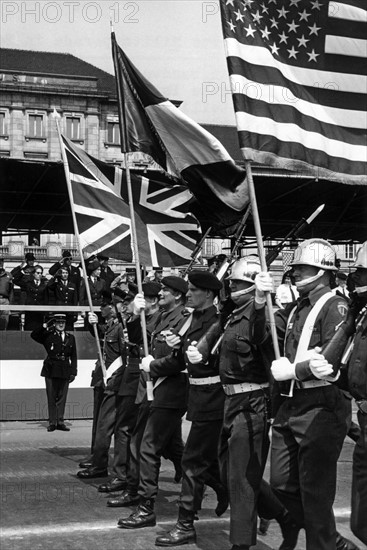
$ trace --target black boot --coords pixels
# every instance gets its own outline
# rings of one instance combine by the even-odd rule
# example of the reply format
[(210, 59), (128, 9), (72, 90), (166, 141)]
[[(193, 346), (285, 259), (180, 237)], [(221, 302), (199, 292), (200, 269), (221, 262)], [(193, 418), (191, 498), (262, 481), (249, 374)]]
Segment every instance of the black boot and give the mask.
[(336, 538), (336, 550), (359, 550), (359, 548), (351, 541), (345, 538), (339, 533), (337, 531)]
[(173, 546), (177, 546), (196, 542), (196, 532), (194, 526), (195, 512), (188, 511), (182, 508), (179, 508), (179, 515), (177, 523), (173, 529), (164, 535), (157, 537), (155, 543), (156, 546), (162, 546), (166, 547)]
[(156, 524), (156, 517), (154, 511), (154, 499), (142, 499), (134, 512), (130, 516), (126, 518), (122, 518), (118, 520), (118, 527), (126, 529), (134, 529), (146, 527), (155, 526)]
[(128, 491), (130, 490), (125, 490), (121, 495), (115, 498), (112, 498), (107, 501), (107, 506), (110, 507), (125, 507), (134, 506), (138, 504), (140, 500), (139, 497), (136, 492)]
[(275, 518), (279, 524), (283, 537), (283, 541), (278, 550), (293, 550), (296, 548), (299, 532), (301, 528), (293, 519), (286, 510), (280, 517)]

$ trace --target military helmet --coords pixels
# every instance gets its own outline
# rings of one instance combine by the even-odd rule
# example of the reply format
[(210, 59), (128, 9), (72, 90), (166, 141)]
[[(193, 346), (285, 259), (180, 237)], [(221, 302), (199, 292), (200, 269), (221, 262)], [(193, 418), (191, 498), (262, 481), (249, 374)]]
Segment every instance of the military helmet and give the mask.
[(241, 258), (234, 263), (232, 267), (231, 274), (226, 279), (233, 280), (239, 280), (248, 282), (253, 283), (256, 276), (261, 270), (259, 258), (255, 255), (251, 255)]
[(352, 267), (357, 268), (362, 268), (367, 269), (367, 241), (365, 241), (359, 249), (358, 249), (355, 261)]
[(313, 238), (315, 239), (308, 239), (301, 243), (295, 251), (293, 260), (290, 265), (309, 265), (325, 270), (337, 271), (336, 262), (336, 252), (333, 246), (327, 241), (323, 239)]

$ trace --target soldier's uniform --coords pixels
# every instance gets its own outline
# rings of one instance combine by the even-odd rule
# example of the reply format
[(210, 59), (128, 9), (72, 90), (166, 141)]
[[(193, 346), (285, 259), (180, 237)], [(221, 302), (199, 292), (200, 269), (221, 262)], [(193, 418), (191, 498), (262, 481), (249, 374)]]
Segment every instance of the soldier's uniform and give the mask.
[[(73, 335), (65, 332), (62, 335), (53, 328), (46, 328), (41, 327), (31, 333), (31, 338), (40, 343), (45, 347), (47, 354), (41, 373), (41, 376), (45, 377), (49, 416), (49, 424), (52, 426), (58, 426), (63, 425), (64, 419), (64, 413), (68, 390), (70, 377), (75, 377), (77, 374), (77, 355), (75, 339)], [(66, 317), (56, 315), (55, 318), (60, 317)]]
[[(60, 278), (52, 278), (47, 284), (49, 290), (53, 292), (55, 297), (55, 305), (77, 305), (78, 301), (78, 293), (75, 284), (68, 280), (65, 281)], [(74, 326), (73, 325), (76, 319), (76, 315), (72, 313), (66, 313), (66, 330), (73, 330)]]

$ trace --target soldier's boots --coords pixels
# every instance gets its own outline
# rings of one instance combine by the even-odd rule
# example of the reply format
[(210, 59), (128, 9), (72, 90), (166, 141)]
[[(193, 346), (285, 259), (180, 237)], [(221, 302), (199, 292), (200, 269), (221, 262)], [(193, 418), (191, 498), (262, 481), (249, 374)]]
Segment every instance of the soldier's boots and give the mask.
[(359, 548), (351, 541), (345, 538), (339, 533), (337, 531), (336, 538), (336, 550), (359, 550)]
[(154, 499), (142, 499), (138, 505), (135, 511), (126, 518), (120, 518), (118, 521), (118, 527), (126, 529), (134, 529), (155, 526), (156, 524), (156, 517), (154, 511)]
[(196, 532), (194, 526), (195, 513), (179, 507), (179, 515), (177, 523), (173, 529), (165, 534), (156, 538), (155, 545), (164, 547), (177, 546), (196, 542)]
[(283, 538), (283, 542), (279, 548), (279, 550), (294, 550), (296, 547), (301, 526), (296, 523), (286, 510), (281, 516), (276, 518), (276, 519), (280, 526)]
[(137, 493), (133, 493), (128, 490), (126, 490), (118, 497), (107, 500), (107, 506), (110, 507), (125, 507), (134, 506), (138, 504), (140, 500), (140, 499)]

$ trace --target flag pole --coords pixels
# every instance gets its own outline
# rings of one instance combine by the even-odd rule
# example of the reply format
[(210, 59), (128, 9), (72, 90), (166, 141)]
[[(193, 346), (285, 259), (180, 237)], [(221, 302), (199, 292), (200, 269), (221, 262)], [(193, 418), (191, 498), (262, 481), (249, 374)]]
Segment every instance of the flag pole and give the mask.
[[(62, 157), (70, 204), (75, 235), (79, 251), (81, 262), (88, 303), (91, 312), (93, 312), (93, 307), (90, 289), (88, 281), (84, 257), (77, 223), (72, 189), (71, 185), (69, 167), (61, 134), (59, 122), (58, 118), (56, 118), (56, 123), (61, 152)], [(100, 363), (104, 381), (106, 381), (107, 373), (104, 362), (99, 337), (98, 330), (96, 324), (92, 324), (97, 348), (98, 356)]]
[[(138, 292), (142, 294), (142, 282), (140, 266), (139, 251), (137, 237), (133, 197), (131, 181), (128, 147), (127, 125), (126, 120), (126, 113), (123, 88), (118, 77), (117, 64), (117, 57), (115, 35), (113, 29), (112, 21), (110, 21), (111, 29), (112, 50), (118, 99), (118, 105), (120, 129), (120, 133), (122, 140), (122, 151), (124, 160), (131, 223), (131, 237), (133, 260), (135, 264)], [(143, 308), (140, 312), (140, 316), (144, 351), (145, 356), (149, 355), (148, 337), (147, 336), (145, 312)], [(149, 373), (148, 372), (146, 381), (148, 402), (153, 400), (153, 384)]]
[[(246, 171), (249, 191), (252, 215), (257, 243), (260, 262), (262, 271), (268, 271), (267, 267), (264, 247), (263, 243), (262, 234), (259, 216), (255, 191), (250, 160), (246, 162)], [(270, 291), (265, 293), (268, 310), (271, 333), (275, 356), (276, 360), (280, 358), (280, 354), (273, 307)]]

